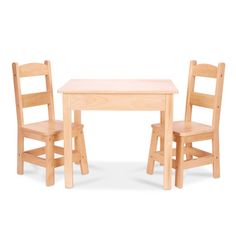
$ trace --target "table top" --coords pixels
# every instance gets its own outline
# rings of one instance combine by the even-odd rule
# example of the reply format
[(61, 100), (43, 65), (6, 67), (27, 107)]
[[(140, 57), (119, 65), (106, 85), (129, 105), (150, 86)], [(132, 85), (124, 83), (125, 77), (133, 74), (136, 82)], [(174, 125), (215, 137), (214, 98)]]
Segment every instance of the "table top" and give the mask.
[(175, 86), (171, 80), (147, 79), (72, 79), (67, 82), (63, 87), (58, 90), (59, 93), (72, 94), (74, 93), (79, 94), (84, 93), (82, 94), (97, 93), (112, 93), (110, 94), (119, 93), (145, 94), (173, 94), (178, 92)]

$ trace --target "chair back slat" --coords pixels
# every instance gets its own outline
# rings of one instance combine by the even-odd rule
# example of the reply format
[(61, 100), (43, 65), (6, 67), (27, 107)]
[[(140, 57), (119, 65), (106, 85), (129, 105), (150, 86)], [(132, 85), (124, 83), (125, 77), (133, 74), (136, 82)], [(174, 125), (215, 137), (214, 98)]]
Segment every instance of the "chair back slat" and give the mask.
[(50, 94), (47, 92), (41, 92), (39, 93), (35, 93), (22, 95), (22, 104), (23, 108), (25, 108), (37, 106), (42, 105), (46, 105), (50, 104)]
[(194, 105), (207, 108), (214, 109), (215, 100), (215, 96), (206, 94), (193, 92), (194, 93), (191, 93), (190, 101), (191, 105)]
[(21, 65), (19, 68), (19, 76), (21, 77), (25, 77), (38, 76), (47, 75), (48, 73), (48, 66), (44, 64), (36, 63), (28, 63), (30, 64)]
[(206, 77), (213, 78), (217, 78), (217, 67), (212, 65), (206, 64), (199, 64), (195, 66), (193, 66), (193, 68), (192, 72), (193, 76)]

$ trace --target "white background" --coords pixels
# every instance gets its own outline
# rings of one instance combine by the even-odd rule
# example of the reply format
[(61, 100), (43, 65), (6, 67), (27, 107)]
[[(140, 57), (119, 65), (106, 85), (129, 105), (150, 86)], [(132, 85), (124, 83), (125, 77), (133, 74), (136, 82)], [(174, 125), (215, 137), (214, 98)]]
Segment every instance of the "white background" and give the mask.
[[(235, 235), (236, 194), (235, 189), (235, 127), (234, 122), (236, 74), (235, 26), (236, 18), (234, 1), (226, 0), (181, 0), (177, 1), (131, 0), (89, 0), (27, 1), (7, 0), (0, 3), (0, 150), (0, 235), (161, 235)], [(184, 186), (182, 190), (173, 187), (171, 191), (163, 191), (162, 186), (162, 169), (158, 165), (153, 176), (146, 175), (145, 170), (151, 132), (150, 124), (159, 120), (159, 112), (84, 112), (82, 118), (85, 125), (85, 134), (90, 172), (89, 176), (81, 176), (79, 167), (75, 166), (75, 187), (69, 190), (64, 188), (63, 167), (56, 170), (56, 184), (52, 187), (46, 187), (44, 179), (45, 173), (40, 167), (25, 164), (25, 175), (19, 177), (16, 173), (16, 120), (11, 63), (42, 62), (46, 59), (51, 59), (56, 113), (57, 118), (62, 118), (62, 110), (61, 95), (56, 92), (69, 78), (114, 78), (123, 79), (149, 78), (172, 79), (179, 91), (175, 98), (174, 119), (183, 119), (189, 62), (193, 58), (201, 62), (214, 64), (226, 62), (226, 69), (221, 121), (221, 179), (212, 179), (212, 167), (203, 167), (186, 171)], [(40, 118), (40, 113), (31, 112), (31, 117)], [(196, 113), (197, 121), (205, 117)]]

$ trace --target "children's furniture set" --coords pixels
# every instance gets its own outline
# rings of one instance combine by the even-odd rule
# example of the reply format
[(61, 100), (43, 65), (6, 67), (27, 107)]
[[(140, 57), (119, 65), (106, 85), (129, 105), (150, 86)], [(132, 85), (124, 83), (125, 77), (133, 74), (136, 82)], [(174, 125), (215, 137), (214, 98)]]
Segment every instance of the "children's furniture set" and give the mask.
[[(24, 161), (44, 167), (46, 171), (46, 186), (54, 185), (54, 168), (64, 165), (65, 181), (65, 186), (69, 188), (73, 187), (73, 163), (79, 164), (82, 174), (89, 173), (81, 115), (82, 110), (117, 110), (160, 111), (160, 124), (153, 124), (147, 168), (147, 174), (153, 174), (155, 162), (159, 162), (163, 167), (163, 189), (171, 189), (171, 178), (172, 168), (175, 168), (175, 186), (183, 188), (183, 170), (209, 164), (213, 165), (213, 178), (220, 178), (219, 126), (225, 64), (220, 62), (217, 66), (206, 64), (199, 64), (195, 61), (190, 62), (185, 115), (184, 121), (173, 122), (173, 98), (177, 90), (171, 80), (148, 79), (138, 80), (124, 80), (78, 79), (68, 81), (59, 91), (63, 97), (63, 122), (55, 119), (51, 70), (49, 60), (42, 63), (31, 63), (20, 65), (12, 63), (18, 128), (17, 161), (17, 174), (24, 174)], [(47, 105), (48, 115), (48, 120), (28, 124), (24, 123), (24, 108)], [(34, 93), (22, 94), (21, 81), (26, 77), (42, 77), (46, 84), (46, 91)], [(193, 106), (208, 108), (212, 110), (212, 125), (197, 122), (192, 119)], [(195, 90), (195, 83), (198, 77), (211, 79), (215, 81), (215, 94), (206, 94)], [(29, 150), (24, 150), (24, 138), (28, 138), (44, 142), (45, 146)], [(212, 151), (210, 152), (194, 147), (194, 143), (202, 140), (212, 140)], [(64, 148), (54, 143), (60, 140), (64, 140)], [(172, 142), (176, 143), (176, 148), (172, 148)]]

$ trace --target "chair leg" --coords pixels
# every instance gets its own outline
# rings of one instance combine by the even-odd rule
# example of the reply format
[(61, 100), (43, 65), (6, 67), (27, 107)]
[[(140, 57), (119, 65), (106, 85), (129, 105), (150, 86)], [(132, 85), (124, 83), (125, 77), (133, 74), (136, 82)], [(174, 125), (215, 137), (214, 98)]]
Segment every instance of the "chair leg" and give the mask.
[(184, 141), (182, 137), (178, 137), (177, 139), (176, 146), (176, 165), (175, 182), (175, 186), (179, 188), (182, 188), (183, 186), (183, 167), (184, 159), (183, 161), (184, 155)]
[(23, 159), (24, 145), (24, 138), (21, 132), (19, 130), (18, 132), (17, 149), (17, 174), (21, 174), (20, 175), (24, 174), (24, 163)]
[(79, 145), (79, 137), (77, 136), (75, 137), (74, 138), (74, 145), (76, 153), (75, 161), (74, 159), (75, 164), (79, 164), (78, 165), (81, 163), (81, 159)]
[(80, 130), (79, 135), (77, 139), (78, 141), (79, 150), (81, 159), (80, 164), (81, 173), (84, 175), (89, 173), (87, 158), (86, 151), (84, 136), (83, 129), (81, 129), (81, 132)]
[[(186, 159), (188, 160), (192, 160), (193, 158), (193, 156), (191, 155), (186, 154)], [(191, 148), (192, 147), (192, 143), (187, 143), (186, 146), (186, 148)]]
[(54, 163), (54, 142), (52, 137), (49, 137), (46, 142), (46, 185), (49, 186), (54, 185), (55, 178), (54, 169), (55, 168)]
[(147, 167), (146, 172), (151, 175), (152, 173), (153, 175), (154, 170), (154, 166), (155, 162), (152, 157), (153, 153), (155, 153), (157, 148), (158, 140), (158, 136), (155, 129), (153, 128), (151, 139), (149, 154)]
[(219, 143), (219, 135), (217, 132), (214, 136), (213, 140), (212, 138), (212, 143), (213, 159), (213, 177), (215, 178), (219, 178), (220, 176), (220, 160)]

